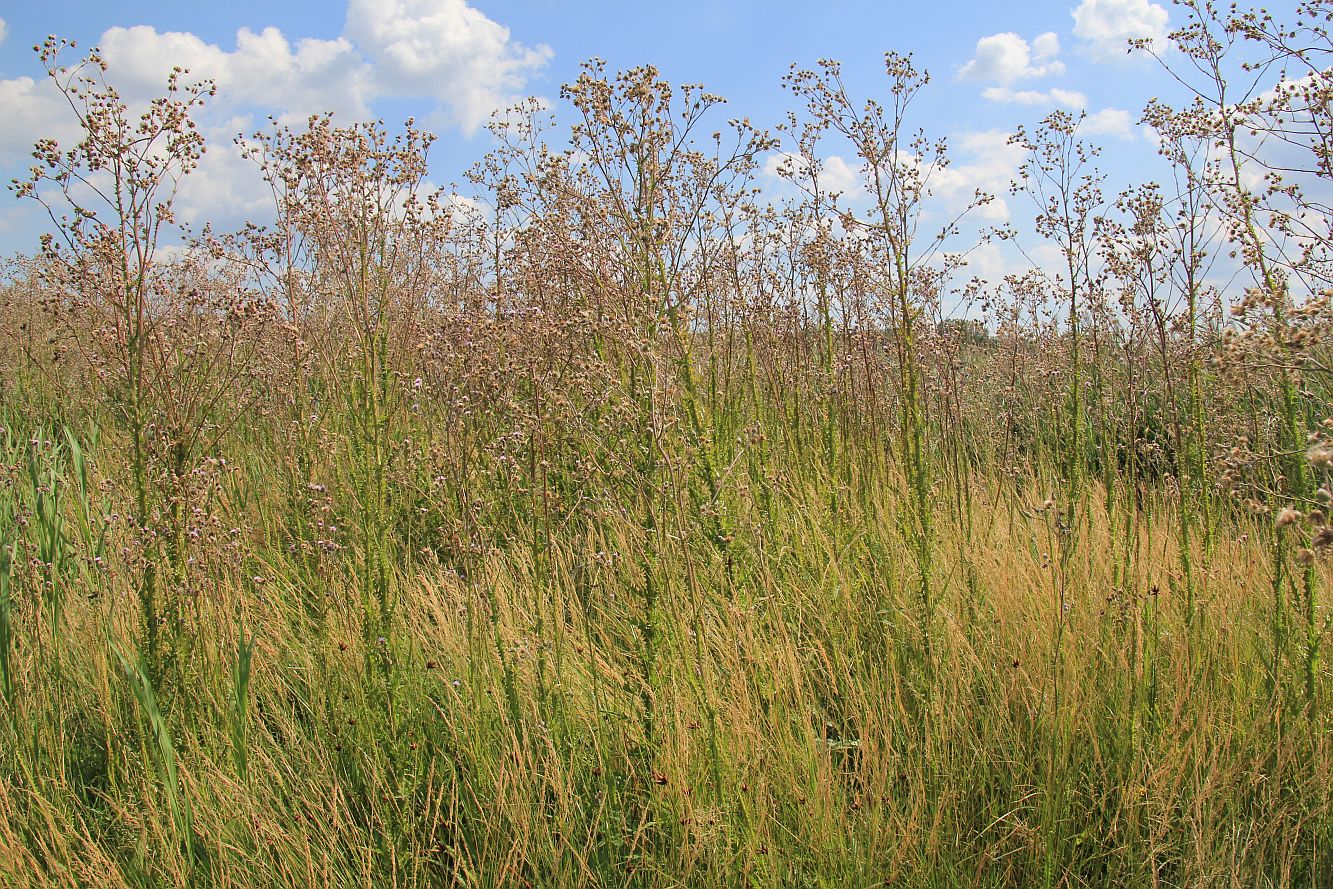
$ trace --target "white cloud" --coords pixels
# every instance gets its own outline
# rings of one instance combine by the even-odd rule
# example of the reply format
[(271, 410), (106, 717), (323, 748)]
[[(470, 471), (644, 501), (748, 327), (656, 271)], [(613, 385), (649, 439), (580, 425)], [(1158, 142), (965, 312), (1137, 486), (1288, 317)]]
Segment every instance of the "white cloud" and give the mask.
[(828, 188), (837, 191), (852, 192), (862, 186), (862, 176), (860, 170), (839, 156), (834, 155), (825, 159), (822, 177)]
[[(842, 193), (848, 201), (854, 202), (859, 198), (865, 197), (862, 177), (860, 169), (838, 155), (831, 155), (819, 161), (819, 183), (822, 191)], [(796, 155), (785, 152), (772, 152), (764, 159), (764, 173), (776, 181), (784, 179), (782, 172), (784, 166), (793, 171), (800, 171), (804, 166), (804, 161)]]
[[(271, 114), (284, 123), (298, 124), (310, 115), (332, 110), (340, 121), (371, 119), (377, 99), (425, 99), (430, 103), (421, 116), (430, 127), (457, 126), (470, 135), (496, 110), (521, 99), (532, 76), (540, 72), (553, 56), (549, 46), (531, 48), (513, 40), (508, 29), (461, 0), (349, 0), (343, 34), (333, 39), (289, 37), (275, 27), (238, 30), (233, 49), (211, 43), (190, 32), (159, 31), (149, 26), (111, 27), (97, 41), (110, 67), (108, 77), (137, 113), (146, 101), (160, 94), (174, 66), (190, 68), (188, 80), (213, 79), (219, 94), (196, 116), (209, 148), (197, 171), (183, 181), (177, 205), (183, 221), (210, 219), (224, 226), (261, 215), (269, 198), (255, 166), (242, 158), (231, 140), (239, 130), (250, 130), (255, 112)], [(0, 78), (0, 165), (25, 167), (36, 139), (52, 136), (68, 147), (81, 136), (65, 101), (48, 78)]]
[(1002, 280), (1006, 274), (1016, 271), (1012, 258), (1005, 256), (1000, 244), (993, 242), (978, 244), (967, 256), (967, 269), (970, 274), (992, 283)]
[(528, 47), (511, 39), (510, 30), (461, 0), (349, 0), (345, 34), (375, 62), (377, 80), (383, 93), (404, 96), (428, 96), (448, 106), (457, 124), (469, 133), (485, 122), (493, 111), (519, 99), (530, 75), (543, 69), (554, 53), (547, 45)]
[(110, 77), (127, 96), (142, 97), (157, 95), (173, 65), (187, 67), (194, 78), (212, 78), (219, 87), (218, 103), (226, 107), (254, 106), (296, 119), (328, 110), (352, 118), (369, 117), (369, 101), (374, 98), (373, 71), (348, 40), (301, 39), (294, 48), (280, 30), (271, 27), (257, 33), (243, 27), (237, 34), (235, 51), (227, 51), (190, 33), (160, 32), (148, 26), (114, 27), (104, 33), (99, 44), (111, 68)]
[(0, 164), (27, 166), (36, 140), (44, 137), (57, 138), (64, 144), (77, 138), (78, 129), (67, 106), (49, 80), (35, 81), (29, 77), (0, 79), (0, 112), (6, 124), (0, 128)]
[(224, 230), (237, 227), (246, 220), (267, 225), (274, 216), (272, 191), (259, 175), (254, 162), (243, 157), (240, 148), (232, 137), (239, 130), (249, 128), (249, 120), (232, 119), (206, 130), (207, 152), (203, 161), (195, 171), (181, 181), (176, 206), (182, 219), (195, 224), (206, 220)]
[(198, 168), (182, 181), (176, 204), (180, 220), (196, 226), (207, 220), (224, 229), (238, 226), (247, 219), (262, 221), (269, 215), (272, 198), (253, 163), (242, 158), (232, 139), (241, 131), (254, 129), (251, 110), (272, 114), (282, 122), (296, 124), (313, 114), (331, 111), (344, 120), (369, 118), (376, 93), (373, 68), (347, 39), (300, 39), (294, 43), (275, 27), (256, 32), (243, 28), (237, 33), (235, 49), (229, 51), (186, 32), (160, 32), (149, 26), (113, 27), (104, 33), (99, 43), (110, 67), (108, 78), (133, 105), (160, 94), (173, 66), (189, 68), (188, 80), (211, 79), (217, 82), (218, 94), (196, 117), (208, 148)]
[(1086, 107), (1087, 99), (1083, 92), (1054, 88), (1047, 91), (1027, 90), (1013, 90), (1007, 87), (991, 87), (983, 91), (983, 97), (993, 102), (1040, 106), (1061, 106), (1073, 109), (1080, 109)]
[[(1005, 87), (991, 87), (983, 91), (983, 97), (993, 102), (1034, 106), (1063, 107), (1077, 112), (1086, 109), (1088, 102), (1086, 95), (1080, 92), (1055, 88), (1046, 91), (1026, 90), (1015, 90)], [(1087, 113), (1080, 125), (1081, 134), (1107, 136), (1126, 141), (1133, 140), (1136, 136), (1133, 117), (1126, 109), (1106, 108), (1094, 113)]]
[(192, 77), (216, 80), (220, 92), (213, 104), (229, 114), (238, 109), (259, 109), (291, 122), (329, 110), (344, 119), (368, 119), (376, 99), (430, 99), (436, 104), (422, 116), (473, 133), (495, 111), (522, 98), (530, 78), (544, 68), (554, 54), (545, 44), (532, 48), (511, 39), (510, 30), (461, 0), (349, 0), (343, 35), (333, 39), (290, 38), (274, 26), (256, 32), (244, 27), (237, 32), (234, 50), (207, 42), (191, 32), (160, 32), (151, 26), (112, 27), (97, 41), (111, 67), (110, 78), (131, 101), (158, 95), (172, 66), (189, 67)]
[(965, 133), (950, 139), (950, 146), (956, 150), (955, 155), (963, 160), (933, 172), (931, 188), (955, 213), (971, 201), (978, 190), (994, 196), (993, 200), (975, 211), (975, 219), (993, 223), (1008, 221), (1011, 212), (1003, 198), (1025, 157), (1025, 152), (1021, 145), (1010, 144), (1010, 134), (999, 129)]
[(1057, 57), (1061, 48), (1057, 34), (1053, 32), (1046, 32), (1035, 38), (1031, 43), (1031, 48), (1034, 61), (1044, 63)]
[(1029, 43), (1015, 32), (1005, 32), (984, 37), (977, 41), (974, 57), (959, 69), (958, 79), (997, 82), (1007, 85), (1021, 79), (1063, 74), (1066, 66), (1056, 58), (1060, 49), (1057, 35), (1050, 32), (1042, 34)]
[(1085, 117), (1080, 126), (1080, 131), (1085, 134), (1110, 136), (1125, 141), (1129, 141), (1135, 139), (1135, 133), (1133, 119), (1127, 110), (1113, 108), (1107, 108)]
[(1107, 60), (1125, 56), (1127, 52), (1127, 40), (1149, 37), (1160, 47), (1165, 43), (1169, 13), (1164, 7), (1148, 0), (1083, 0), (1072, 12), (1075, 21), (1074, 34), (1085, 41), (1085, 47), (1092, 57), (1099, 60)]
[(8, 35), (8, 28), (7, 23), (4, 18), (0, 18), (0, 44), (3, 44)]
[(1024, 250), (1031, 261), (1031, 268), (1042, 270), (1060, 279), (1059, 269), (1067, 267), (1067, 257), (1064, 251), (1059, 245), (1046, 241), (1029, 246)]
[(1021, 248), (1012, 241), (992, 241), (978, 245), (967, 254), (967, 275), (977, 277), (992, 284), (997, 284), (1010, 275), (1021, 276), (1035, 269), (1048, 270), (1057, 270), (1067, 265), (1064, 255), (1058, 246), (1047, 242), (1026, 245)]

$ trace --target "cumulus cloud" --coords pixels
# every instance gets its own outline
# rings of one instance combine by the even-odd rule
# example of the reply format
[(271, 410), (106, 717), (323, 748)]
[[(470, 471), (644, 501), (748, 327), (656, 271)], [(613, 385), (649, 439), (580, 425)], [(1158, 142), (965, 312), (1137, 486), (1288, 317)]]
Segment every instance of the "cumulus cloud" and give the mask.
[(1040, 63), (1056, 59), (1061, 49), (1057, 34), (1053, 32), (1047, 32), (1035, 37), (1031, 44), (1031, 49), (1034, 61)]
[(992, 195), (995, 199), (977, 210), (976, 219), (994, 223), (1009, 221), (1010, 211), (1002, 196), (1006, 193), (1026, 154), (1022, 146), (1010, 143), (1010, 134), (1000, 129), (964, 133), (949, 140), (960, 161), (936, 171), (931, 180), (932, 190), (954, 209), (962, 208), (979, 190)]
[(264, 223), (270, 222), (274, 214), (272, 191), (258, 174), (253, 161), (246, 159), (232, 137), (238, 131), (249, 128), (250, 121), (243, 118), (234, 118), (210, 128), (204, 133), (208, 139), (207, 154), (197, 170), (182, 180), (176, 202), (181, 219), (193, 222), (204, 220), (227, 227), (245, 221)]
[(1005, 32), (984, 37), (977, 41), (974, 57), (959, 69), (958, 76), (962, 80), (990, 81), (1008, 85), (1020, 79), (1064, 74), (1065, 65), (1057, 59), (1060, 49), (1058, 35), (1050, 32), (1040, 35), (1030, 43), (1015, 32)]
[(1082, 92), (1055, 88), (1046, 91), (1030, 90), (1014, 90), (1007, 87), (991, 87), (982, 92), (984, 98), (998, 103), (1015, 104), (1034, 106), (1057, 106), (1075, 109), (1081, 109), (1087, 106), (1087, 98)]
[(470, 133), (486, 121), (491, 112), (520, 98), (529, 77), (544, 68), (554, 53), (547, 45), (528, 47), (511, 39), (510, 30), (461, 0), (350, 0), (344, 34), (374, 62), (377, 86), (386, 95), (431, 97), (446, 106), (455, 122)]
[(65, 143), (77, 137), (78, 129), (65, 103), (48, 79), (36, 81), (28, 76), (9, 79), (0, 79), (0, 110), (7, 124), (0, 128), (0, 164), (16, 165), (30, 159), (36, 138), (47, 137), (56, 138)]
[(1002, 280), (1006, 275), (1016, 271), (1012, 258), (1005, 255), (1000, 243), (989, 242), (978, 244), (967, 256), (967, 270), (972, 275), (992, 283)]
[(214, 79), (219, 87), (219, 103), (227, 107), (253, 106), (297, 119), (327, 110), (351, 118), (369, 117), (369, 101), (375, 97), (372, 68), (345, 37), (333, 40), (301, 39), (294, 45), (276, 28), (269, 27), (258, 33), (243, 27), (237, 34), (235, 51), (227, 51), (188, 32), (160, 32), (146, 25), (128, 28), (114, 27), (103, 34), (100, 44), (116, 84), (129, 96), (152, 96), (161, 90), (167, 74), (176, 64), (188, 68), (194, 77)]
[[(1061, 107), (1077, 112), (1084, 111), (1089, 104), (1085, 94), (1077, 91), (1054, 88), (1045, 91), (1029, 90), (1015, 90), (1005, 87), (991, 87), (982, 92), (984, 98), (999, 103), (1044, 107)], [(1136, 137), (1133, 119), (1127, 110), (1115, 108), (1106, 108), (1094, 113), (1087, 113), (1080, 124), (1080, 131), (1087, 135), (1107, 136), (1128, 141)]]
[(1094, 59), (1107, 60), (1126, 56), (1128, 39), (1150, 38), (1159, 46), (1165, 43), (1169, 14), (1163, 6), (1144, 0), (1083, 0), (1072, 12), (1075, 23), (1073, 33), (1083, 40), (1085, 48)]
[(1107, 108), (1085, 117), (1080, 127), (1082, 133), (1090, 135), (1103, 135), (1126, 141), (1133, 140), (1136, 136), (1132, 117), (1127, 110), (1112, 108)]
[[(473, 133), (493, 111), (522, 98), (530, 78), (541, 71), (554, 55), (548, 46), (529, 47), (512, 39), (510, 30), (461, 0), (349, 0), (343, 35), (333, 39), (289, 37), (277, 28), (239, 29), (232, 50), (206, 41), (191, 32), (159, 31), (150, 26), (110, 27), (98, 41), (117, 87), (132, 101), (158, 95), (172, 66), (189, 67), (192, 77), (216, 80), (220, 92), (214, 104), (228, 114), (238, 109), (260, 110), (290, 121), (329, 110), (346, 120), (371, 118), (373, 104), (380, 99), (429, 99), (436, 107), (431, 117)], [(0, 81), (4, 96), (33, 94), (32, 83), (23, 78)], [(23, 116), (8, 129), (32, 132)]]
[[(111, 27), (97, 41), (110, 67), (109, 78), (134, 109), (161, 92), (174, 66), (189, 68), (191, 79), (213, 79), (219, 94), (197, 118), (210, 146), (198, 170), (183, 182), (177, 205), (183, 219), (208, 217), (225, 225), (261, 214), (269, 198), (253, 165), (242, 158), (231, 137), (254, 126), (253, 117), (267, 113), (286, 123), (298, 123), (310, 115), (332, 110), (342, 122), (372, 118), (376, 101), (402, 99), (427, 100), (426, 122), (435, 127), (457, 126), (470, 135), (495, 111), (523, 97), (530, 79), (548, 64), (553, 52), (543, 44), (532, 48), (513, 40), (509, 30), (461, 0), (349, 0), (343, 34), (333, 39), (288, 36), (275, 27), (238, 30), (233, 48), (211, 43), (190, 32), (161, 31), (149, 26)], [(0, 80), (0, 110), (7, 124), (0, 128), (0, 164), (10, 167), (25, 165), (36, 139), (51, 136), (68, 146), (81, 136), (66, 103), (47, 78), (18, 77)]]
[[(938, 218), (954, 217), (973, 201), (978, 191), (991, 195), (994, 199), (970, 213), (969, 220), (978, 223), (996, 223), (1008, 221), (1011, 212), (1004, 198), (1026, 155), (1022, 146), (1010, 143), (1010, 132), (998, 129), (980, 131), (968, 131), (949, 136), (951, 164), (931, 170), (928, 183), (934, 210), (941, 214)], [(863, 209), (872, 199), (864, 184), (864, 173), (859, 160), (834, 154), (820, 158), (820, 184), (824, 190), (842, 192), (844, 206)], [(784, 167), (799, 169), (804, 163), (799, 157), (787, 152), (772, 152), (765, 157), (763, 167), (765, 191), (775, 200), (795, 194), (781, 173)], [(912, 164), (920, 161), (915, 156), (906, 156), (902, 159)]]
[[(831, 155), (820, 160), (818, 173), (821, 190), (828, 192), (838, 192), (844, 194), (852, 202), (864, 196), (861, 173), (859, 168), (838, 155)], [(804, 171), (805, 163), (799, 156), (786, 152), (774, 152), (767, 156), (764, 163), (764, 173), (776, 182), (783, 179), (782, 172), (784, 168), (796, 171)]]

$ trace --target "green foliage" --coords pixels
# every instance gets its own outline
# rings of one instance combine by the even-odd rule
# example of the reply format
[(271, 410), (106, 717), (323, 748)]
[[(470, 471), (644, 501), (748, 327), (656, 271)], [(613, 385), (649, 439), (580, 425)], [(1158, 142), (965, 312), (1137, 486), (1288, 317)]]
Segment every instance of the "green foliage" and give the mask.
[(156, 770), (179, 847), (188, 863), (190, 879), (194, 880), (196, 869), (207, 863), (207, 852), (200, 844), (194, 828), (194, 818), (190, 797), (179, 782), (176, 746), (170, 729), (158, 705), (154, 688), (142, 658), (128, 655), (120, 646), (112, 641), (111, 646), (123, 677), (131, 689), (148, 727), (147, 753)]
[[(1228, 337), (1195, 280), (1197, 252), (1163, 247), (1180, 233), (1150, 187), (1108, 208), (1071, 114), (1026, 139), (1043, 235), (1060, 245), (1066, 267), (1004, 281), (993, 325), (941, 317), (958, 258), (916, 230), (930, 221), (928, 171), (947, 166), (946, 144), (911, 134), (906, 107), (928, 80), (906, 55), (886, 55), (887, 104), (849, 99), (836, 62), (786, 79), (814, 120), (783, 129), (793, 151), (782, 168), (809, 199), (783, 210), (751, 204), (759, 153), (778, 144), (739, 119), (700, 148), (692, 133), (719, 99), (640, 67), (609, 81), (597, 61), (564, 93), (579, 113), (568, 155), (537, 146), (539, 104), (519, 107), (474, 177), (494, 203), (475, 214), (425, 194), (427, 134), (313, 119), (303, 132), (278, 128), (249, 145), (279, 201), (276, 227), (197, 243), (186, 262), (146, 267), (107, 291), (134, 335), (65, 375), (56, 358), (27, 354), (0, 388), (16, 397), (0, 408), (0, 884), (43, 886), (776, 886), (1327, 886), (1333, 873), (1333, 679), (1326, 657), (1333, 492), (1333, 294), (1292, 306), (1283, 292), (1247, 296)], [(875, 211), (860, 219), (815, 181), (823, 137), (850, 141)], [(50, 276), (31, 284), (42, 307), (102, 308), (84, 277)], [(55, 344), (105, 333), (88, 312), (47, 319), (17, 296), (24, 319)], [(126, 247), (97, 237), (98, 217), (74, 214), (74, 256), (87, 275)], [(115, 122), (129, 111), (99, 77), (56, 66)], [(179, 133), (211, 86), (154, 108)], [(44, 145), (58, 185), (76, 158)], [(1259, 261), (1262, 215), (1242, 201)], [(190, 136), (176, 166), (191, 167), (203, 145)], [(175, 183), (159, 157), (149, 191)]]

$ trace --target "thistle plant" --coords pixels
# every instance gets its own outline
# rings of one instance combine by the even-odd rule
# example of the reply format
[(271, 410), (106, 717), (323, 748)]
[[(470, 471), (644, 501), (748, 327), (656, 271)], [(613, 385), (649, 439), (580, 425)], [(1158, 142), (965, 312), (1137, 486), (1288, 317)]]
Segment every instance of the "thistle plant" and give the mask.
[[(41, 255), (5, 264), (0, 285), (0, 634), (0, 873), (26, 885), (632, 886), (697, 885), (1325, 885), (1333, 859), (1333, 750), (1328, 743), (1328, 595), (1333, 536), (1333, 295), (1326, 274), (1324, 4), (1303, 4), (1294, 24), (1192, 2), (1163, 62), (1199, 91), (1198, 102), (1145, 109), (1164, 161), (1156, 185), (1103, 177), (1085, 120), (1061, 113), (1015, 135), (1036, 226), (981, 230), (988, 194), (956, 195), (949, 144), (912, 128), (932, 85), (910, 56), (888, 53), (878, 86), (827, 60), (785, 78), (792, 109), (769, 134), (699, 86), (670, 84), (657, 69), (586, 63), (555, 105), (526, 99), (492, 119), (490, 149), (460, 185), (433, 192), (430, 135), (413, 123), (274, 122), (239, 141), (273, 194), (273, 219), (232, 232), (176, 227), (169, 197), (203, 149), (190, 120), (212, 92), (179, 72), (143, 118), (113, 90), (100, 57), (62, 68), (54, 40), (43, 55), (86, 126), (75, 150), (39, 145), (40, 169), (18, 190), (49, 205), (57, 228)], [(967, 262), (988, 238), (1018, 264), (996, 281), (969, 277)], [(129, 203), (94, 207), (95, 189)]]
[[(171, 345), (165, 319), (177, 294), (165, 293), (157, 248), (174, 224), (173, 204), (181, 178), (198, 166), (205, 144), (191, 116), (216, 92), (211, 81), (188, 82), (188, 71), (176, 67), (168, 77), (165, 93), (137, 115), (106, 78), (108, 66), (96, 48), (73, 66), (61, 60), (75, 45), (52, 37), (36, 50), (51, 79), (68, 103), (83, 132), (78, 143), (66, 149), (50, 138), (37, 143), (30, 177), (12, 186), (18, 196), (35, 200), (45, 207), (55, 230), (43, 236), (40, 274), (52, 296), (44, 305), (58, 318), (71, 350), (78, 351), (99, 395), (128, 437), (132, 483), (132, 526), (141, 532), (144, 567), (138, 593), (150, 676), (162, 677), (165, 653), (160, 639), (163, 622), (179, 631), (183, 521), (173, 485), (192, 467), (199, 450), (194, 428), (171, 428), (155, 421), (177, 390), (176, 381), (191, 375)], [(176, 576), (162, 577), (163, 548), (157, 526), (162, 508), (177, 502), (171, 537), (176, 545)], [(98, 319), (94, 325), (68, 322), (89, 316)]]
[[(915, 66), (910, 56), (888, 53), (884, 59), (890, 99), (886, 105), (872, 99), (859, 103), (847, 92), (838, 63), (825, 61), (817, 72), (793, 68), (784, 84), (803, 103), (810, 123), (802, 132), (801, 141), (807, 160), (784, 167), (787, 176), (804, 181), (816, 205), (825, 207), (850, 239), (856, 239), (879, 276), (875, 283), (880, 298), (875, 309), (888, 324), (896, 360), (898, 463), (909, 495), (903, 523), (912, 542), (917, 568), (917, 611), (922, 666), (928, 685), (935, 666), (932, 638), (936, 604), (934, 505), (935, 467), (930, 455), (929, 425), (919, 349), (924, 320), (941, 276), (946, 276), (956, 260), (944, 255), (967, 213), (991, 199), (980, 192), (947, 223), (924, 239), (919, 233), (934, 176), (948, 166), (947, 144), (909, 129), (909, 107), (929, 82), (929, 75)], [(813, 145), (826, 133), (850, 143), (862, 165), (862, 185), (871, 202), (871, 212), (864, 217), (837, 203), (837, 195), (820, 190)], [(820, 314), (827, 316), (827, 296), (820, 298)], [(830, 321), (824, 319), (827, 348)], [(943, 259), (943, 269), (933, 266), (936, 259)]]

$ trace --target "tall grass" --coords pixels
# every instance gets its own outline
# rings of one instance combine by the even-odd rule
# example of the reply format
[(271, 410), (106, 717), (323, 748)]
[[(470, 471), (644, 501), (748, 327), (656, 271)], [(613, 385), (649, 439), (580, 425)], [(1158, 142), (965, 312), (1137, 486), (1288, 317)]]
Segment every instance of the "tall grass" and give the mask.
[[(487, 203), (451, 205), (425, 193), (427, 135), (313, 120), (305, 130), (273, 129), (252, 144), (278, 200), (279, 226), (198, 242), (187, 260), (147, 271), (135, 342), (108, 345), (61, 253), (19, 267), (0, 304), (0, 331), (22, 346), (0, 360), (0, 886), (1324, 886), (1333, 881), (1333, 756), (1327, 659), (1330, 523), (1330, 296), (1252, 291), (1228, 324), (1201, 260), (1213, 245), (1167, 210), (1225, 185), (1187, 173), (1170, 201), (1148, 186), (1106, 206), (1073, 117), (1054, 118), (1031, 156), (1071, 162), (1046, 184), (1071, 198), (1072, 214), (1042, 222), (1066, 266), (1009, 279), (984, 295), (986, 322), (945, 317), (944, 296), (959, 271), (952, 228), (928, 237), (930, 164), (947, 167), (947, 147), (912, 136), (910, 106), (927, 81), (906, 56), (888, 55), (887, 106), (852, 99), (835, 63), (792, 73), (786, 84), (805, 106), (776, 140), (741, 121), (702, 137), (718, 98), (640, 68), (610, 78), (596, 61), (564, 92), (578, 116), (567, 153), (549, 150), (540, 104), (516, 108), (473, 178)], [(863, 162), (864, 217), (822, 183), (819, 158), (836, 143)], [(785, 209), (759, 203), (753, 188), (762, 153), (786, 142), (780, 171), (804, 196)], [(116, 355), (154, 372), (141, 388), (107, 385)]]
[[(465, 576), (435, 554), (397, 563), (394, 584), (401, 591), (395, 722), (385, 722), (380, 685), (361, 668), (368, 655), (355, 562), (326, 564), (315, 581), (337, 589), (323, 634), (312, 635), (303, 603), (310, 578), (297, 556), (253, 538), (251, 563), (266, 581), (221, 577), (199, 608), (198, 661), (173, 712), (159, 711), (143, 670), (100, 641), (132, 631), (115, 590), (133, 591), (133, 577), (112, 569), (106, 596), (71, 596), (63, 635), (32, 634), (46, 617), (18, 571), (9, 664), (19, 720), (7, 721), (0, 844), (8, 872), (30, 883), (107, 885), (210, 880), (219, 885), (391, 884), (782, 884), (1025, 885), (1033, 882), (1318, 884), (1329, 871), (1331, 749), (1318, 723), (1297, 732), (1271, 719), (1264, 692), (1268, 518), (1229, 517), (1211, 554), (1196, 540), (1193, 558), (1208, 575), (1207, 619), (1187, 634), (1187, 600), (1169, 583), (1179, 572), (1177, 500), (1170, 492), (1144, 492), (1128, 570), (1101, 555), (1119, 549), (1117, 522), (1095, 491), (1087, 502), (1083, 545), (1068, 553), (1040, 482), (1016, 480), (1005, 492), (1017, 508), (998, 508), (986, 482), (970, 491), (980, 504), (964, 549), (941, 547), (935, 555), (947, 592), (937, 611), (935, 694), (917, 696), (910, 664), (919, 639), (913, 530), (898, 519), (903, 480), (883, 438), (845, 439), (852, 483), (831, 511), (828, 488), (842, 478), (775, 444), (751, 482), (727, 490), (738, 597), (728, 596), (727, 564), (706, 534), (661, 533), (654, 577), (660, 588), (651, 727), (644, 722), (635, 548), (644, 533), (634, 513), (595, 509), (556, 522), (540, 564), (509, 514), (504, 480), (480, 481), (475, 493), (497, 542)], [(245, 474), (267, 523), (287, 508), (269, 461), (250, 461)], [(690, 529), (693, 499), (682, 494), (663, 503), (666, 528)], [(964, 532), (944, 497), (934, 519), (945, 536)], [(621, 483), (595, 473), (581, 493), (588, 497)], [(236, 648), (236, 614), (254, 636)]]

